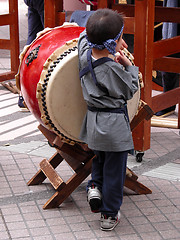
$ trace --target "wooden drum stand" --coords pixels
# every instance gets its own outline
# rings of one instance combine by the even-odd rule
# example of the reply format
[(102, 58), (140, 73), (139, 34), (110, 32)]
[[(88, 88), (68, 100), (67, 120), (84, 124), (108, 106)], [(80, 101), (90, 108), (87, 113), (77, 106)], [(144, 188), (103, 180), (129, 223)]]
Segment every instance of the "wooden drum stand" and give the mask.
[[(55, 208), (59, 206), (88, 176), (91, 172), (92, 161), (95, 156), (93, 152), (84, 144), (75, 143), (74, 146), (62, 141), (60, 137), (53, 132), (50, 131), (43, 126), (39, 124), (39, 129), (47, 139), (51, 146), (55, 147), (56, 152), (49, 160), (45, 159), (40, 162), (40, 170), (29, 180), (28, 184), (29, 186), (34, 185), (41, 184), (47, 177), (51, 184), (56, 191), (54, 195), (45, 203), (43, 207), (44, 209)], [(127, 167), (126, 175), (125, 186), (138, 194), (149, 194), (153, 192), (141, 183), (137, 181), (138, 176), (129, 169)], [(147, 104), (143, 104), (137, 115), (136, 115), (131, 123), (131, 131), (144, 119), (148, 120), (152, 117), (153, 113)], [(63, 160), (67, 162), (70, 167), (74, 170), (74, 174), (65, 182), (63, 180), (59, 175), (55, 169)]]

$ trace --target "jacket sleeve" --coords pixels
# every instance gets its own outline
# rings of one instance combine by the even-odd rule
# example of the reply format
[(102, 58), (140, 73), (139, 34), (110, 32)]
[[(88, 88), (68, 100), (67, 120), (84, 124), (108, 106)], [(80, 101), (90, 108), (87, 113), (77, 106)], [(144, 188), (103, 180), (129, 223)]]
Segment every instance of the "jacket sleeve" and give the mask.
[(79, 63), (79, 67), (81, 70), (83, 66), (83, 62), (86, 58), (87, 60), (87, 52), (89, 48), (88, 42), (86, 36), (86, 30), (84, 30), (80, 35), (78, 42), (78, 51)]
[(110, 68), (106, 68), (106, 72), (102, 73), (102, 72), (98, 74), (101, 74), (100, 82), (100, 84), (108, 90), (110, 96), (114, 98), (121, 98), (125, 100), (127, 100), (131, 99), (136, 91), (138, 90), (139, 86), (139, 81), (138, 76), (139, 68), (135, 66), (129, 66), (124, 69), (119, 63), (112, 63), (112, 65)]

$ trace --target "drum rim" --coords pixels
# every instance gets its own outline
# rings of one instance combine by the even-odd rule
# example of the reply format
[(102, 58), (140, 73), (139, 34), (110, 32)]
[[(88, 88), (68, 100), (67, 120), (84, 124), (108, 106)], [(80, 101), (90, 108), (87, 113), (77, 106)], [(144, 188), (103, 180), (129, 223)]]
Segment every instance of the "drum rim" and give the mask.
[[(138, 102), (136, 105), (136, 113), (135, 111), (132, 115), (131, 113), (130, 123), (132, 121), (137, 114), (141, 107), (142, 107), (141, 92), (141, 88), (143, 88), (144, 87), (142, 74), (139, 70), (138, 77), (138, 89), (136, 93), (134, 94), (133, 98), (127, 101), (127, 108), (131, 103), (132, 102), (133, 102), (134, 97), (138, 98), (139, 101)], [(125, 48), (122, 50), (125, 56), (129, 59), (133, 66), (135, 65), (134, 62), (134, 56)], [(129, 110), (128, 113), (129, 115)]]

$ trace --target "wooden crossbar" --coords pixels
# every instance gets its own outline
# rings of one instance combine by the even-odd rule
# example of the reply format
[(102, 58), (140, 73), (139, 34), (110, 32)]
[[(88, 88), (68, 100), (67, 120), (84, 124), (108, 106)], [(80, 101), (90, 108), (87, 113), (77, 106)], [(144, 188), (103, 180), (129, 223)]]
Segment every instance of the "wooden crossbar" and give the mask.
[(180, 50), (179, 48), (180, 44), (180, 36), (175, 36), (177, 37), (174, 37), (170, 39), (166, 39), (154, 42), (153, 47), (153, 58), (154, 60), (161, 57), (170, 55), (176, 53), (178, 53)]

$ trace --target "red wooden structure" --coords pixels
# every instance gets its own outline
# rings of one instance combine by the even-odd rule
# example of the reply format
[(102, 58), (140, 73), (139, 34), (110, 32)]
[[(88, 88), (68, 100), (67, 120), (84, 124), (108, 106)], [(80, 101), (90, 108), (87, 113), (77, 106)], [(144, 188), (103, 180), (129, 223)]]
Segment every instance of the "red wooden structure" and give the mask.
[[(180, 88), (175, 89), (166, 93), (163, 93), (155, 97), (152, 97), (152, 91), (153, 87), (152, 78), (152, 70), (158, 70), (170, 72), (180, 72), (180, 59), (167, 57), (168, 55), (179, 52), (180, 40), (180, 36), (171, 39), (158, 41), (154, 42), (154, 22), (175, 22), (180, 23), (180, 8), (164, 8), (158, 4), (155, 4), (161, 1), (137, 0), (135, 1), (135, 5), (123, 4), (115, 4), (113, 0), (98, 0), (98, 8), (109, 8), (125, 13), (125, 26), (124, 33), (134, 34), (134, 51), (135, 63), (140, 69), (143, 75), (143, 79), (145, 87), (142, 90), (141, 97), (153, 110), (155, 112), (171, 106), (180, 102)], [(45, 0), (45, 26), (54, 27), (63, 23), (65, 19), (65, 14), (63, 11), (63, 0)], [(139, 127), (133, 132), (133, 136), (136, 150), (140, 151), (144, 151), (150, 148), (150, 132), (151, 122), (143, 121)], [(178, 128), (180, 128), (180, 111), (178, 111)]]
[(12, 70), (1, 74), (0, 75), (0, 82), (14, 78), (18, 71), (19, 63), (19, 37), (18, 18), (18, 0), (9, 0), (9, 13), (7, 14), (0, 15), (0, 26), (2, 26), (9, 25), (10, 35), (10, 39), (0, 39), (0, 49), (3, 49), (10, 50), (11, 69)]

